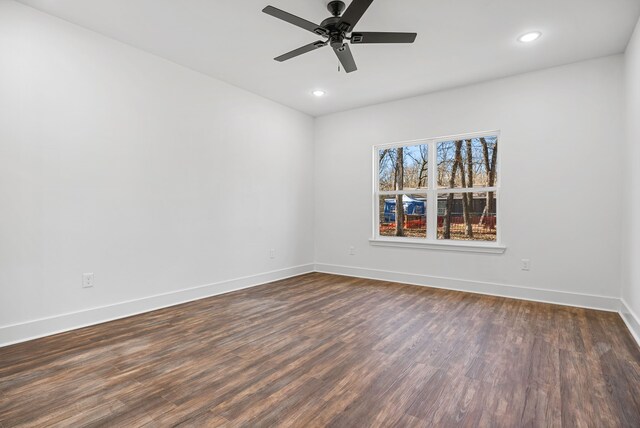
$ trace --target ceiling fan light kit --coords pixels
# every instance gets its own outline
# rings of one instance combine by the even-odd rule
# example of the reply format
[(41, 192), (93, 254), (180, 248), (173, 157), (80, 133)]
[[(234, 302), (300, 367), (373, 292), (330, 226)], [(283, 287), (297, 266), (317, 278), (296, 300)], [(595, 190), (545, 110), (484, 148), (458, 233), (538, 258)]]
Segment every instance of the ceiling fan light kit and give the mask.
[(332, 16), (322, 21), (319, 25), (271, 6), (264, 7), (263, 12), (279, 19), (323, 37), (327, 39), (314, 42), (274, 58), (277, 61), (282, 62), (323, 47), (329, 45), (333, 48), (334, 52), (347, 73), (356, 71), (357, 67), (347, 41), (353, 44), (398, 43), (414, 43), (417, 33), (375, 32), (353, 32), (354, 28), (374, 0), (353, 0), (347, 9), (343, 1), (336, 0), (328, 3), (327, 8)]

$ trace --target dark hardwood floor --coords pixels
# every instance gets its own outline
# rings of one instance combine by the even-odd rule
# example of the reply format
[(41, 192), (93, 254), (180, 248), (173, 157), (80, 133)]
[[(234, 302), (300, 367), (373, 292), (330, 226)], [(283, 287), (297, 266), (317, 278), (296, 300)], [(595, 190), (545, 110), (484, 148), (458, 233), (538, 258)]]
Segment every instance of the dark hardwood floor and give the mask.
[(0, 427), (21, 426), (237, 426), (362, 427), (379, 426), (640, 427), (640, 352), (618, 314), (315, 273), (0, 349)]

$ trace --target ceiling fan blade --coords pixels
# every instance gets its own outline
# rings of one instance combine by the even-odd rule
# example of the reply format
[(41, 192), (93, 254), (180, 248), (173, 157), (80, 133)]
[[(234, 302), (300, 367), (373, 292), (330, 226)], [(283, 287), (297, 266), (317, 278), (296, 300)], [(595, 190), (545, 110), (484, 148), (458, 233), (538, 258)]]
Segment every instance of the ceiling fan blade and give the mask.
[(352, 31), (355, 26), (361, 18), (373, 1), (374, 0), (353, 0), (342, 16), (340, 22), (339, 26), (342, 31), (348, 32)]
[(289, 13), (279, 9), (272, 6), (266, 6), (262, 11), (267, 14), (277, 18), (301, 28), (309, 31), (319, 35), (324, 35), (327, 31), (320, 27), (319, 25)]
[(306, 45), (284, 54), (273, 59), (277, 61), (282, 62), (303, 54), (317, 49), (326, 46), (326, 42), (318, 41), (313, 43)]
[(385, 32), (360, 32), (356, 33), (354, 32), (351, 36), (351, 44), (362, 44), (385, 43), (413, 43), (417, 37), (417, 33), (407, 33)]
[(357, 65), (356, 67), (355, 61), (351, 52), (348, 44), (345, 43), (341, 46), (333, 48), (338, 58), (346, 72), (349, 73), (357, 70)]

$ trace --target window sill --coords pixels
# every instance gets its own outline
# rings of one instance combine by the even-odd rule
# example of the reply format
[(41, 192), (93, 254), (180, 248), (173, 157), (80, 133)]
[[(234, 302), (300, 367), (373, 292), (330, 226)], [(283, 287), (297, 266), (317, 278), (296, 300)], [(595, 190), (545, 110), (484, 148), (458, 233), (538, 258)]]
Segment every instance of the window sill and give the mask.
[(447, 251), (497, 254), (501, 254), (506, 251), (506, 247), (495, 243), (470, 242), (458, 241), (446, 241), (440, 242), (426, 241), (422, 239), (398, 238), (400, 239), (388, 238), (378, 238), (369, 240), (371, 246), (381, 246), (405, 248), (412, 248)]

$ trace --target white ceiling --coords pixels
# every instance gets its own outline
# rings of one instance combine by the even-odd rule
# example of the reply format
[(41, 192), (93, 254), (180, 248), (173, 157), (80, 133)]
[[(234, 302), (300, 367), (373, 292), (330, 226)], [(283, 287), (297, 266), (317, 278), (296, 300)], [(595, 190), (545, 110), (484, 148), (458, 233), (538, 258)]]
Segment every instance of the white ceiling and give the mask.
[[(337, 71), (338, 62), (330, 48), (326, 47), (283, 63), (277, 63), (271, 58), (321, 38), (262, 13), (262, 9), (269, 4), (317, 23), (329, 16), (323, 0), (19, 0), (36, 8), (315, 116), (361, 106), (596, 57), (623, 52), (640, 14), (640, 0), (375, 0), (355, 29), (362, 31), (406, 31), (419, 33), (414, 45), (359, 45), (352, 48), (359, 70), (348, 75)], [(543, 38), (529, 45), (517, 42), (516, 37), (530, 30), (542, 30)], [(324, 98), (315, 98), (309, 93), (318, 87), (328, 92)]]

